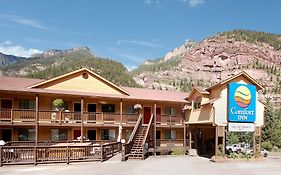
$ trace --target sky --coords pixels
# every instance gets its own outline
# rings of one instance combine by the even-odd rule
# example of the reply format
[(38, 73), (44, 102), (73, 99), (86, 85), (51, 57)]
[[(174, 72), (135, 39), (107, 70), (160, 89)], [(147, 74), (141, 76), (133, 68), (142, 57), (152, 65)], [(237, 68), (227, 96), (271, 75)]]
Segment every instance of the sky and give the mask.
[(20, 56), (28, 57), (35, 53), (39, 53), (45, 50), (52, 49), (68, 49), (76, 47), (89, 47), (95, 55), (113, 59), (122, 63), (130, 70), (141, 64), (148, 59), (155, 59), (163, 57), (166, 53), (181, 45), (187, 40), (200, 41), (209, 36), (215, 35), (219, 32), (236, 29), (246, 29), (281, 34), (281, 0), (0, 0), (0, 52)]

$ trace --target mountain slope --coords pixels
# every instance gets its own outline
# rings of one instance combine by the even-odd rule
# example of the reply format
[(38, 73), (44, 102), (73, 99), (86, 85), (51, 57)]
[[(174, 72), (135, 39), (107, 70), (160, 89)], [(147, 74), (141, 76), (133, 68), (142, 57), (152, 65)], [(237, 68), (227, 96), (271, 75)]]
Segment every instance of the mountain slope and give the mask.
[(101, 58), (97, 57), (87, 48), (74, 48), (76, 49), (62, 50), (50, 50), (46, 51), (41, 54), (37, 54), (32, 57), (28, 59), (24, 59), (14, 64), (11, 64), (0, 68), (0, 74), (8, 76), (21, 76), (28, 77), (45, 79), (49, 79), (78, 69), (84, 67), (88, 68), (99, 74), (110, 81), (118, 85), (129, 86), (134, 87), (138, 86), (133, 79), (128, 73), (127, 69), (120, 63), (106, 58)]
[(6, 65), (13, 64), (18, 62), (24, 59), (27, 59), (23, 57), (19, 57), (12, 55), (7, 55), (0, 52), (0, 68)]
[[(208, 38), (202, 41), (184, 53), (180, 53), (167, 61), (162, 59), (142, 65), (137, 69), (132, 72), (135, 80), (141, 85), (148, 88), (166, 89), (171, 90), (190, 91), (192, 84), (200, 86), (206, 87), (229, 77), (243, 70), (247, 72), (263, 85), (265, 88), (263, 92), (264, 96), (261, 97), (265, 102), (266, 98), (271, 99), (277, 103), (281, 103), (281, 98), (279, 94), (281, 91), (281, 79), (279, 78), (281, 74), (281, 53), (280, 49), (281, 43), (281, 36), (279, 35), (261, 32), (238, 30), (221, 33), (217, 35)], [(156, 65), (161, 65), (159, 69), (155, 69)], [(171, 61), (177, 63), (172, 65)], [(162, 69), (162, 67), (168, 67), (167, 69)]]

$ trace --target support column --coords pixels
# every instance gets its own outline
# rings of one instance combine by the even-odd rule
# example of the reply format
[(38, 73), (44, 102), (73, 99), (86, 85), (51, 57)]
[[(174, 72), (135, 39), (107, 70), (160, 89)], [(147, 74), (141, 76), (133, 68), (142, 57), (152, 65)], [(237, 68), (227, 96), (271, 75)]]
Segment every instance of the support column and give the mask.
[(120, 123), (122, 127), (123, 119), (123, 102), (121, 98), (120, 103)]
[(189, 141), (189, 149), (192, 149), (192, 134), (190, 126), (188, 127)]
[(38, 132), (39, 127), (38, 126), (39, 112), (39, 96), (37, 93), (35, 101), (36, 102), (35, 107), (36, 107), (35, 110), (35, 146), (39, 145), (38, 144), (38, 136), (39, 130)]
[(260, 126), (259, 129), (259, 149), (258, 147), (259, 153), (261, 152), (261, 148), (262, 136), (261, 137), (262, 131)]
[(154, 137), (154, 156), (156, 156), (156, 145), (157, 147), (156, 143), (157, 145), (156, 138), (156, 110), (157, 106), (155, 102), (154, 104), (154, 135), (153, 133)]
[(184, 139), (183, 142), (184, 140), (183, 147), (184, 145), (184, 150), (186, 153), (186, 127), (185, 120), (183, 120), (184, 128)]
[(83, 118), (83, 109), (84, 103), (83, 105), (84, 101), (82, 96), (81, 101), (81, 114), (80, 112), (81, 118), (81, 142), (84, 142), (84, 137), (83, 139), (84, 135), (84, 131)]
[(222, 154), (225, 155), (226, 141), (226, 130), (224, 125), (223, 128), (223, 132), (222, 130), (223, 134), (223, 142), (222, 145), (223, 143), (222, 148)]
[(253, 143), (253, 154), (255, 157), (256, 153), (256, 136), (255, 132), (253, 132), (252, 137), (253, 141), (252, 139)]
[(218, 156), (218, 126), (216, 126), (215, 131), (215, 156)]

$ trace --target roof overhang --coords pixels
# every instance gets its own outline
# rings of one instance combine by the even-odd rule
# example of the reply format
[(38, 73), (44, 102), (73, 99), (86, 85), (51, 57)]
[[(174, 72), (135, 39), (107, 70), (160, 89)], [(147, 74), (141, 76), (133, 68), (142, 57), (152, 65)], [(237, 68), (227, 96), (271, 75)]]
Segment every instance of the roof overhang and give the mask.
[(263, 89), (262, 85), (252, 78), (249, 74), (244, 71), (241, 72), (229, 78), (214, 85), (206, 89), (208, 91), (212, 90), (212, 89), (217, 87), (220, 86), (221, 86), (227, 83), (240, 76), (242, 76), (252, 83), (256, 86), (257, 90), (259, 90)]

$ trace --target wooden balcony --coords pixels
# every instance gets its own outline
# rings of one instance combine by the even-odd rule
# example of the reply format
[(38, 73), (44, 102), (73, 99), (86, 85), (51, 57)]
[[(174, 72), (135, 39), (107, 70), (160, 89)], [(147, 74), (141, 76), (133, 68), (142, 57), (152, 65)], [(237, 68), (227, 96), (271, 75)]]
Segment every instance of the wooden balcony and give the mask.
[(93, 144), (90, 142), (86, 142), (82, 143), (59, 143), (47, 145), (40, 145), (36, 146), (31, 144), (29, 145), (7, 146), (0, 146), (0, 166), (4, 165), (23, 164), (31, 164), (56, 163), (60, 163), (64, 162), (67, 163), (81, 161), (105, 161), (113, 156), (117, 153), (121, 151), (121, 143), (113, 142), (114, 143), (97, 144)]
[[(74, 125), (82, 122), (86, 124), (91, 124), (104, 125), (109, 124), (118, 125), (122, 123), (122, 125), (135, 125), (138, 119), (139, 115), (138, 113), (131, 114), (127, 113), (122, 113), (122, 115), (119, 113), (90, 112), (84, 111), (82, 115), (81, 112), (65, 111), (38, 110), (38, 120), (39, 124), (65, 124), (63, 125), (70, 124), (68, 125), (74, 124)], [(28, 124), (29, 123), (34, 123), (36, 119), (36, 111), (33, 109), (0, 109), (0, 121), (3, 123), (18, 123), (20, 122)], [(157, 115), (156, 120), (158, 126), (183, 126), (183, 116)]]
[[(137, 121), (139, 114), (129, 114), (123, 113), (122, 115), (119, 113), (114, 113), (92, 112), (85, 112), (84, 111), (82, 115), (81, 112), (61, 111), (39, 110), (38, 113), (38, 122), (41, 124), (45, 123), (62, 124), (69, 124), (82, 123), (80, 122), (91, 124), (122, 124), (129, 124), (134, 125)], [(29, 122), (34, 123), (36, 119), (36, 111), (32, 109), (0, 109), (0, 121), (3, 123), (8, 123), (6, 122), (15, 123), (22, 122), (27, 123)]]
[(156, 117), (156, 121), (157, 125), (165, 125), (163, 126), (167, 125), (172, 126), (172, 125), (177, 126), (183, 126), (183, 117), (181, 116), (176, 116), (161, 114), (160, 116), (159, 113)]

